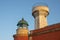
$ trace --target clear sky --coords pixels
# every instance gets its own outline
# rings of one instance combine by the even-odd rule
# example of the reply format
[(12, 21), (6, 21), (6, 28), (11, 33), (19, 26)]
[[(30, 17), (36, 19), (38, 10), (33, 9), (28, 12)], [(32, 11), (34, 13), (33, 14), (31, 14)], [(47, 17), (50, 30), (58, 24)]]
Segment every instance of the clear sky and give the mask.
[(16, 24), (17, 24), (19, 20), (21, 20), (22, 17), (24, 17), (24, 18), (29, 24), (29, 30), (35, 29), (34, 28), (34, 19), (32, 15), (32, 8), (34, 4), (38, 2), (42, 2), (46, 3), (49, 7), (50, 10), (49, 15), (47, 18), (48, 22), (48, 26), (49, 25), (55, 24), (60, 22), (60, 0), (0, 0), (0, 40), (13, 40), (13, 36), (16, 32), (17, 27)]

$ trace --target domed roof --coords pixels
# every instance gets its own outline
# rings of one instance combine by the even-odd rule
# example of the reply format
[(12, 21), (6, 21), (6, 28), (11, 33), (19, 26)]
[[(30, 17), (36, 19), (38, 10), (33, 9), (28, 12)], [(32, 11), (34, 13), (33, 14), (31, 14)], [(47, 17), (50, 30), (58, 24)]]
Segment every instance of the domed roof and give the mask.
[(18, 26), (20, 26), (24, 24), (28, 26), (29, 26), (27, 22), (28, 21), (23, 20), (25, 19), (23, 17), (22, 20), (19, 21), (17, 25)]
[(33, 7), (40, 6), (47, 6), (48, 8), (48, 4), (43, 2), (38, 2), (34, 4)]

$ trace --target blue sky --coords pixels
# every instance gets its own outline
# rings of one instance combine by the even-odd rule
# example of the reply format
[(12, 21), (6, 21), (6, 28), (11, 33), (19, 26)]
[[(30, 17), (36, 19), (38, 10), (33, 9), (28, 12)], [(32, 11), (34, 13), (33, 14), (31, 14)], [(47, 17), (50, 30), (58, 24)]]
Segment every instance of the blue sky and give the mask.
[(24, 17), (24, 18), (29, 24), (28, 28), (29, 26), (29, 30), (35, 29), (34, 28), (34, 19), (32, 15), (32, 8), (35, 3), (42, 2), (46, 3), (49, 7), (50, 10), (49, 15), (47, 18), (48, 22), (48, 25), (57, 24), (55, 23), (60, 23), (60, 0), (0, 0), (0, 40), (14, 40), (13, 37), (13, 36), (16, 32), (17, 27), (16, 24), (17, 24), (19, 20), (21, 20), (22, 17)]

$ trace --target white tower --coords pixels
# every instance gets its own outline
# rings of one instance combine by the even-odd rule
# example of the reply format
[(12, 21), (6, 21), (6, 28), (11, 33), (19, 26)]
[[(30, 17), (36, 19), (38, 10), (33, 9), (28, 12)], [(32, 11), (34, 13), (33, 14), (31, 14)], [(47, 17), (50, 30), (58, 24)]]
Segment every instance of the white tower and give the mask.
[(49, 10), (48, 6), (35, 6), (34, 8), (33, 6), (32, 14), (35, 20), (35, 29), (43, 28), (47, 26), (48, 25), (47, 22), (47, 18), (45, 17), (47, 17), (49, 13)]

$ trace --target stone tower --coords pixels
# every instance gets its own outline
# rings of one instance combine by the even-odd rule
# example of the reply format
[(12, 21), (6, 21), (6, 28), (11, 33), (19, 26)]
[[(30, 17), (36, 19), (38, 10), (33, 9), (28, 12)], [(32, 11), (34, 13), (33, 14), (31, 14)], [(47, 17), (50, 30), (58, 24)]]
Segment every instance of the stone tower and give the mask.
[(33, 7), (32, 14), (35, 20), (35, 29), (43, 28), (47, 26), (48, 25), (47, 22), (47, 18), (45, 17), (47, 17), (49, 13), (49, 9), (48, 6), (42, 5), (41, 6), (37, 6)]
[(28, 40), (28, 23), (22, 18), (23, 19), (19, 21), (17, 25), (18, 27), (16, 31), (16, 34), (12, 37), (14, 37), (14, 40)]

